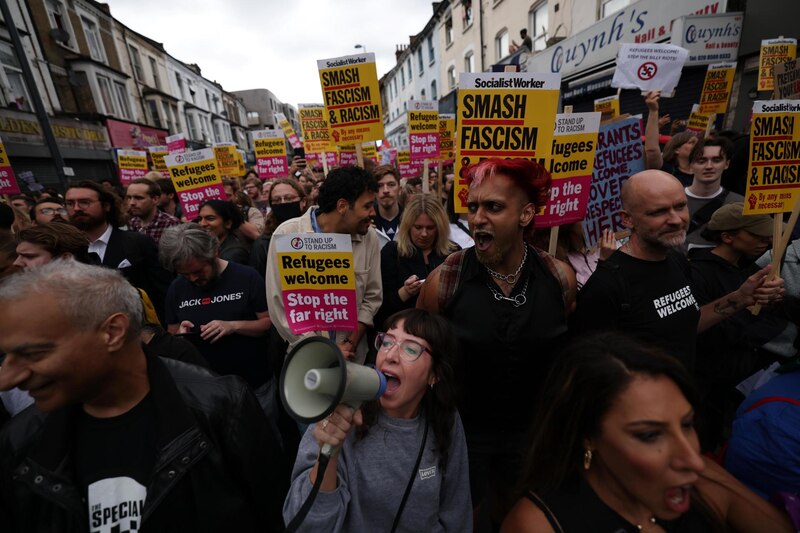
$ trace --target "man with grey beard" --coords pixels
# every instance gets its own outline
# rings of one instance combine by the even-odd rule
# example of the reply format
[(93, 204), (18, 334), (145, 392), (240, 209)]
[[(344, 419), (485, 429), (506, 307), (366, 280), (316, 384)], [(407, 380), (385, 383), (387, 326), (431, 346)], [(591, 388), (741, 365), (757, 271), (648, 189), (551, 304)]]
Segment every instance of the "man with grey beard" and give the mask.
[(575, 324), (580, 333), (592, 330), (620, 330), (657, 345), (683, 362), (690, 371), (694, 368), (696, 335), (744, 308), (757, 303), (764, 305), (781, 300), (784, 291), (782, 278), (766, 281), (768, 266), (747, 279), (736, 291), (701, 307), (693, 296), (688, 261), (677, 249), (684, 244), (690, 219), (687, 198), (681, 183), (673, 176), (659, 170), (647, 170), (631, 176), (622, 189), (622, 222), (631, 232), (630, 240), (606, 260), (601, 262), (578, 295)]

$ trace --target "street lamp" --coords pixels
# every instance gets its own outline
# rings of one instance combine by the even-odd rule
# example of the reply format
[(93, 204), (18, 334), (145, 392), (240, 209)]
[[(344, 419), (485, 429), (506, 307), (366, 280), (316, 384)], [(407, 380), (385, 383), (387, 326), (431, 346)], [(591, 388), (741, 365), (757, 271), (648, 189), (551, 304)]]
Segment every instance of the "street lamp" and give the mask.
[(360, 44), (357, 44), (353, 47), (356, 49), (363, 49), (363, 52), (366, 53), (367, 53), (367, 50), (365, 46)]

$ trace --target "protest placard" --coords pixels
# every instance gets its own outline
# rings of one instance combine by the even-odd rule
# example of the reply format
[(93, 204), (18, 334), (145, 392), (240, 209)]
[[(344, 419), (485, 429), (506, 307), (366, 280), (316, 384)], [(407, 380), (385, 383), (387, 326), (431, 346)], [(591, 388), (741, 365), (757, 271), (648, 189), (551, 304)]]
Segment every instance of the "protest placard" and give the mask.
[(358, 326), (355, 280), (351, 236), (346, 234), (314, 233), (274, 235), (285, 315), (292, 333), (298, 335), (311, 331), (356, 330)]
[(216, 199), (224, 200), (226, 198), (217, 164), (217, 160), (212, 148), (205, 149), (177, 154), (170, 154), (164, 158), (185, 216), (189, 220), (194, 220), (197, 216), (199, 209), (199, 205), (207, 200)]
[(286, 148), (283, 131), (279, 130), (259, 130), (252, 133), (256, 163), (256, 170), (261, 180), (268, 180), (287, 177), (289, 172)]
[(694, 104), (686, 124), (686, 130), (688, 131), (705, 134), (709, 130), (711, 125), (710, 122), (712, 118), (710, 115), (700, 113), (699, 108), (700, 108), (699, 104)]
[(620, 116), (620, 100), (619, 95), (614, 95), (594, 100), (594, 112), (601, 112), (601, 121), (606, 122), (614, 119)]
[(358, 165), (358, 163), (355, 144), (351, 145), (342, 145), (338, 146), (338, 160), (337, 164), (340, 166), (354, 166)]
[(168, 148), (165, 144), (161, 146), (151, 146), (147, 148), (153, 165), (154, 170), (159, 171), (164, 177), (169, 178), (169, 173), (164, 158), (169, 152)]
[(2, 141), (0, 139), (0, 194), (6, 195), (11, 194), (19, 194), (20, 190), (13, 170), (5, 147)]
[(454, 145), (455, 123), (455, 114), (439, 114), (440, 155), (439, 159), (444, 161), (445, 163), (454, 161), (455, 156)]
[(797, 40), (792, 38), (779, 38), (773, 39), (761, 40), (759, 62), (758, 91), (772, 91), (774, 88), (774, 65), (785, 63), (796, 58)]
[(222, 176), (239, 176), (239, 164), (237, 158), (236, 145), (232, 143), (216, 143), (213, 148), (217, 161), (217, 167)]
[(173, 135), (166, 137), (167, 148), (170, 155), (171, 154), (182, 153), (186, 151), (187, 142), (186, 141), (186, 135), (183, 133), (178, 133)]
[[(455, 167), (455, 175), (460, 176), (461, 168), (489, 157), (516, 158), (522, 157), (535, 160), (548, 156), (551, 147), (560, 86), (560, 74), (519, 73), (466, 73), (460, 75), (458, 95), (458, 109), (459, 115)], [(466, 212), (468, 189), (463, 179), (457, 179), (454, 184), (454, 210), (459, 213)]]
[(601, 118), (601, 112), (585, 113), (557, 114), (554, 135), (550, 157), (545, 163), (552, 177), (552, 182), (548, 200), (542, 213), (534, 217), (535, 227), (551, 227), (583, 220), (586, 213), (591, 185), (594, 161)]
[[(34, 173), (31, 171), (21, 171), (17, 176), (26, 186), (28, 190), (35, 192), (36, 191), (40, 191), (44, 189), (43, 185), (37, 182)], [(0, 175), (2, 175), (1, 172), (4, 167), (0, 166)], [(0, 183), (0, 190), (2, 190), (2, 183)], [(0, 194), (8, 194), (6, 193), (0, 192)], [(15, 194), (13, 193), (7, 193), (10, 194)]]
[(304, 145), (306, 154), (313, 153), (336, 152), (336, 144), (333, 140), (328, 123), (326, 118), (325, 109), (322, 104), (298, 104), (299, 116)]
[(682, 68), (688, 56), (688, 51), (682, 47), (666, 44), (644, 43), (640, 44), (628, 43), (620, 43), (617, 59), (617, 64), (612, 81), (611, 86), (616, 88), (639, 89), (646, 91), (660, 90), (665, 95), (673, 92), (680, 79)]
[(401, 178), (417, 178), (421, 176), (423, 172), (423, 168), (422, 161), (411, 159), (409, 150), (397, 150), (397, 167), (400, 174)]
[(330, 168), (337, 165), (338, 157), (338, 150), (334, 149), (333, 151), (328, 151), (324, 152), (325, 157), (325, 161), (324, 166), (321, 156), (324, 154), (320, 154), (311, 152), (306, 152), (306, 159), (307, 163), (313, 165), (318, 163), (322, 167), (326, 166)]
[(705, 77), (701, 94), (699, 108), (699, 113), (706, 115), (725, 113), (727, 110), (728, 104), (732, 90), (736, 67), (736, 63), (719, 63), (709, 65)]
[(800, 194), (800, 100), (754, 101), (750, 142), (750, 160), (748, 170), (744, 214), (758, 214), (781, 213), (792, 210)]
[(127, 150), (117, 149), (117, 156), (118, 175), (120, 182), (123, 186), (127, 186), (134, 179), (143, 177), (148, 171), (147, 156), (147, 152), (135, 150)]
[(295, 131), (292, 125), (283, 113), (275, 113), (274, 115), (287, 140), (289, 141), (290, 145), (293, 149), (303, 148), (303, 144), (302, 141)]
[(622, 206), (620, 194), (623, 183), (632, 175), (645, 169), (643, 144), (642, 139), (643, 129), (640, 114), (600, 126), (588, 206), (583, 226), (586, 245), (591, 248), (597, 243), (604, 229), (609, 229), (614, 233), (624, 230), (620, 214)]
[(330, 59), (318, 60), (318, 66), (326, 113), (332, 137), (338, 145), (382, 140), (384, 133), (377, 73), (374, 54), (368, 53)]
[(774, 75), (774, 98), (778, 100), (791, 99), (796, 99), (800, 98), (800, 63), (797, 59), (780, 64), (773, 65)]
[(408, 104), (409, 153), (412, 160), (437, 159), (440, 154), (440, 144), (438, 102), (424, 100), (410, 100)]

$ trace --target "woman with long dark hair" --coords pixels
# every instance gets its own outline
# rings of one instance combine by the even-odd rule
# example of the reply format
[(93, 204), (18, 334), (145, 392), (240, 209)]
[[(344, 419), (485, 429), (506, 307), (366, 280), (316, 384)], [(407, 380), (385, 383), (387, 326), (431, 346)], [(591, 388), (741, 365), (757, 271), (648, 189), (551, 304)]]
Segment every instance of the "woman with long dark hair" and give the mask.
[[(295, 515), (309, 493), (318, 475), (324, 475), (320, 492), (303, 525), (302, 531), (332, 531), (341, 532), (392, 531), (394, 522), (399, 532), (471, 532), (472, 526), (466, 444), (460, 419), (455, 408), (453, 363), (455, 358), (452, 334), (445, 319), (422, 310), (409, 309), (391, 316), (386, 323), (386, 332), (378, 335), (376, 368), (387, 377), (388, 384), (384, 396), (355, 412), (343, 403), (325, 420), (310, 427), (301, 442), (292, 476), (293, 480), (284, 508), (284, 516), (288, 521)], [(338, 447), (323, 474), (317, 471), (319, 448), (325, 443)]]
[(202, 228), (216, 237), (220, 241), (219, 258), (241, 264), (248, 265), (249, 261), (249, 250), (239, 236), (236, 231), (243, 222), (243, 217), (237, 206), (230, 202), (221, 200), (207, 200), (201, 204), (196, 221)]
[(535, 430), (523, 479), (522, 496), (503, 523), (502, 533), (555, 532), (700, 532), (733, 531), (758, 533), (793, 531), (787, 517), (743, 486), (719, 466), (700, 456), (694, 416), (697, 398), (688, 374), (678, 360), (614, 332), (582, 340), (567, 349), (550, 375), (533, 426)]

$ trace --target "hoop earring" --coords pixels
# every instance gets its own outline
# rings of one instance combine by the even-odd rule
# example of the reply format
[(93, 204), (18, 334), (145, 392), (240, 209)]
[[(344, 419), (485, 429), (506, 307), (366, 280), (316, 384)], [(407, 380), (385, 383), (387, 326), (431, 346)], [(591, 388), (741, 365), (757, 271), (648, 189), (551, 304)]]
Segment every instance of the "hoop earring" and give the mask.
[(583, 464), (584, 469), (588, 471), (590, 469), (592, 458), (592, 451), (588, 448), (585, 450)]

